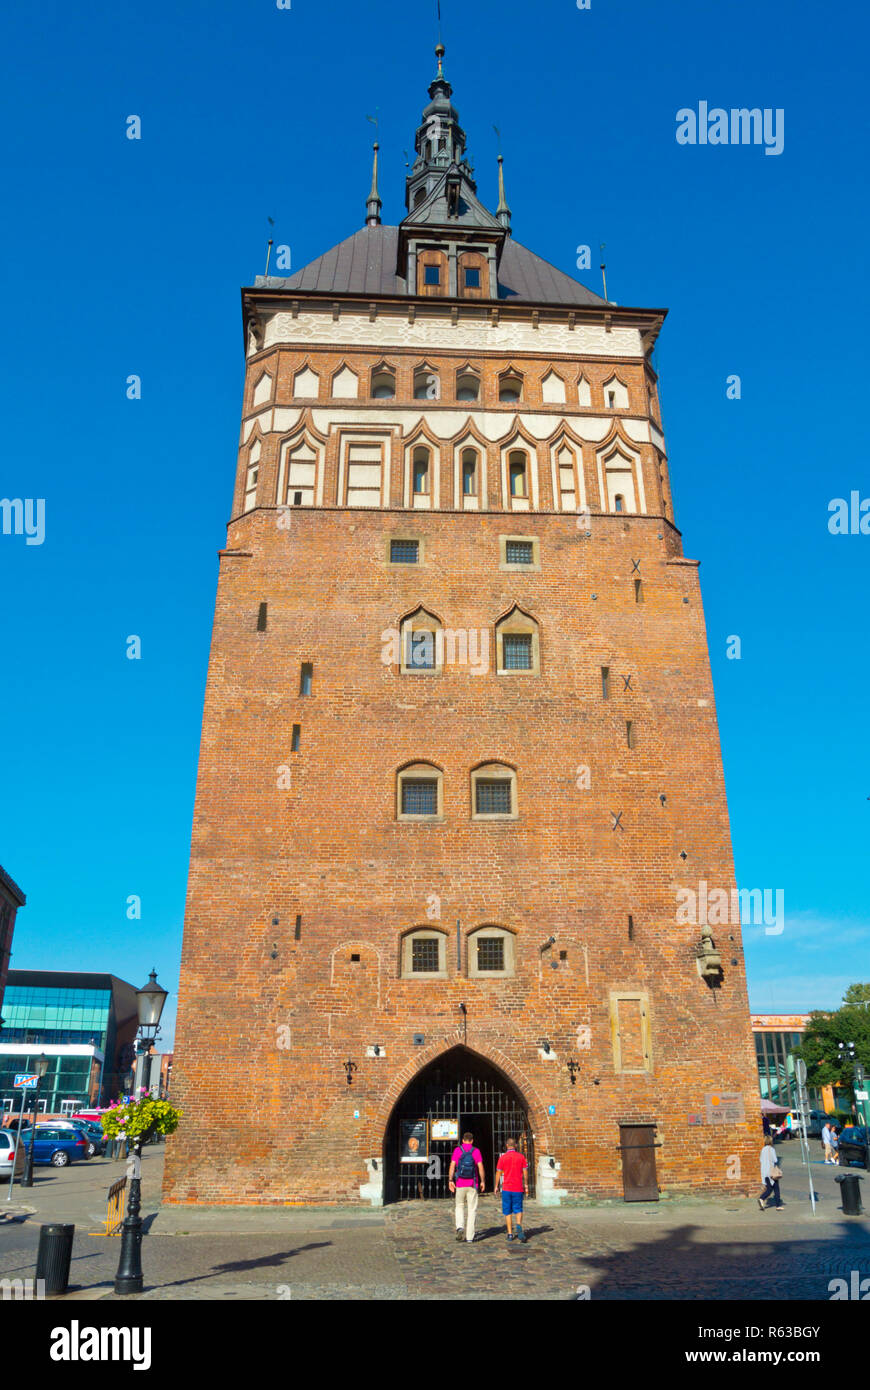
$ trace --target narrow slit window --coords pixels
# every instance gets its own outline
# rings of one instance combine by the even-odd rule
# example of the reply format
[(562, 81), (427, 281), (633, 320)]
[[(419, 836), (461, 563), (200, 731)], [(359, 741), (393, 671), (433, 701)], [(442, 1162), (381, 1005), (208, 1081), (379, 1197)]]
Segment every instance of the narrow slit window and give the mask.
[(640, 603), (644, 602), (644, 597), (642, 581), (639, 579), (634, 580), (635, 602)]
[(606, 700), (609, 698), (609, 685), (610, 667), (601, 667), (602, 698)]
[(628, 919), (628, 938), (630, 941), (634, 940), (634, 927), (633, 916), (629, 914)]
[(257, 631), (267, 631), (267, 626), (268, 603), (264, 602), (260, 602), (258, 610), (257, 627)]
[(301, 935), (302, 919), (301, 914), (297, 914), (295, 919), (294, 940), (301, 940)]
[(422, 450), (415, 453), (413, 461), (413, 490), (416, 495), (424, 495), (429, 493), (429, 456), (427, 451)]
[(304, 663), (301, 668), (300, 685), (300, 695), (305, 696), (311, 695), (312, 689), (313, 665), (309, 663)]
[(472, 450), (465, 450), (462, 456), (462, 490), (464, 496), (473, 496), (477, 494), (477, 454)]
[(626, 737), (627, 747), (633, 750), (636, 746), (636, 741), (635, 730), (633, 721), (626, 721)]
[(292, 727), (291, 747), (291, 751), (295, 752), (299, 751), (301, 739), (301, 726), (295, 723)]

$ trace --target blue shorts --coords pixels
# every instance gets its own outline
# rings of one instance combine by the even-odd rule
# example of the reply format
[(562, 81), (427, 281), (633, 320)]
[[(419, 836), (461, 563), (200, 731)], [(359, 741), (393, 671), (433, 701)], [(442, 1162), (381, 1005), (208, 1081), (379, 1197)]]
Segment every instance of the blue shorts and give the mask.
[(522, 1214), (524, 1194), (521, 1192), (511, 1192), (502, 1190), (502, 1212), (505, 1216), (518, 1214)]

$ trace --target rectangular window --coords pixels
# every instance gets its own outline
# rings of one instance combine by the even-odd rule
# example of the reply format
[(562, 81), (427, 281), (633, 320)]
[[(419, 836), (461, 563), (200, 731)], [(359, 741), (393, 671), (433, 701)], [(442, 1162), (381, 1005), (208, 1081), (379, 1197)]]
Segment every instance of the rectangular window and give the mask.
[(413, 489), (415, 494), (426, 494), (429, 490), (429, 475), (428, 462), (424, 461), (415, 461), (413, 467)]
[(463, 495), (468, 496), (475, 495), (477, 490), (476, 483), (476, 466), (474, 460), (468, 460), (463, 462)]
[(391, 540), (390, 547), (390, 562), (398, 564), (417, 564), (419, 557), (419, 540)]
[(433, 780), (416, 780), (404, 779), (402, 783), (402, 797), (401, 802), (403, 815), (416, 815), (433, 816), (437, 815), (437, 782)]
[(478, 971), (504, 971), (504, 940), (500, 938), (485, 938), (478, 939)]
[(436, 670), (436, 649), (435, 634), (428, 630), (419, 630), (406, 632), (405, 667), (409, 670)]
[(491, 814), (504, 814), (509, 815), (511, 811), (511, 783), (507, 780), (477, 780), (476, 785), (476, 813), (480, 815)]
[(466, 288), (480, 288), (480, 272), (479, 268), (467, 267), (464, 272), (464, 283)]
[(440, 267), (437, 265), (426, 265), (424, 268), (424, 284), (434, 286), (440, 285)]
[(609, 699), (609, 667), (602, 667), (601, 670), (602, 694), (603, 699)]
[(257, 631), (265, 631), (267, 628), (267, 603), (265, 602), (259, 603), (257, 625)]
[(301, 727), (298, 723), (292, 726), (291, 749), (292, 752), (299, 751), (301, 738)]
[(531, 565), (533, 561), (533, 541), (525, 541), (507, 540), (506, 545), (506, 563), (513, 564)]
[(412, 942), (411, 968), (414, 973), (439, 973), (439, 942), (437, 938), (415, 938)]
[(503, 670), (532, 670), (532, 634), (503, 634)]
[(311, 695), (312, 687), (313, 665), (309, 663), (304, 663), (301, 668), (300, 685), (300, 695), (307, 696)]

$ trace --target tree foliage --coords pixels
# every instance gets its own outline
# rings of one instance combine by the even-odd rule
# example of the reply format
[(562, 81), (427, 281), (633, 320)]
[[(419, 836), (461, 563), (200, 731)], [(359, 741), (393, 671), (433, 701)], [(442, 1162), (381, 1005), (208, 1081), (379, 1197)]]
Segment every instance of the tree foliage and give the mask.
[[(807, 1067), (807, 1085), (816, 1088), (830, 1084), (853, 1092), (853, 1067), (855, 1061), (863, 1063), (866, 1075), (870, 1078), (870, 985), (857, 983), (849, 986), (844, 995), (843, 1005), (835, 1012), (813, 1011), (800, 1045), (794, 1049), (794, 1055), (804, 1060)], [(852, 1042), (855, 1046), (854, 1062), (845, 1052), (841, 1053), (838, 1044)]]

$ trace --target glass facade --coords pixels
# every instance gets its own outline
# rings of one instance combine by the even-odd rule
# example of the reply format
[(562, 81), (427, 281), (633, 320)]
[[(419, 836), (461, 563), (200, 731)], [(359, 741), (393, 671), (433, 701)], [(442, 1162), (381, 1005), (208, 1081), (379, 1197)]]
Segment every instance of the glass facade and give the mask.
[[(78, 1056), (61, 1055), (48, 1057), (49, 1067), (39, 1087), (39, 1110), (50, 1114), (89, 1106), (97, 1102), (101, 1068), (101, 1059), (92, 1055)], [(0, 1054), (0, 1103), (5, 1112), (17, 1113), (21, 1103), (21, 1091), (13, 1088), (15, 1074), (32, 1071), (42, 1049), (36, 1048), (32, 1054)], [(75, 1107), (63, 1103), (75, 1101)]]
[[(768, 1029), (764, 1031), (754, 1031), (755, 1046), (761, 1099), (793, 1109), (797, 1103), (794, 1048), (800, 1045), (803, 1035), (800, 1031)], [(820, 1092), (810, 1086), (808, 1093), (810, 1107), (815, 1109), (820, 1103)]]
[(112, 1002), (111, 990), (65, 988), (9, 984), (4, 997), (2, 1039), (4, 1043), (88, 1044), (106, 1051)]

